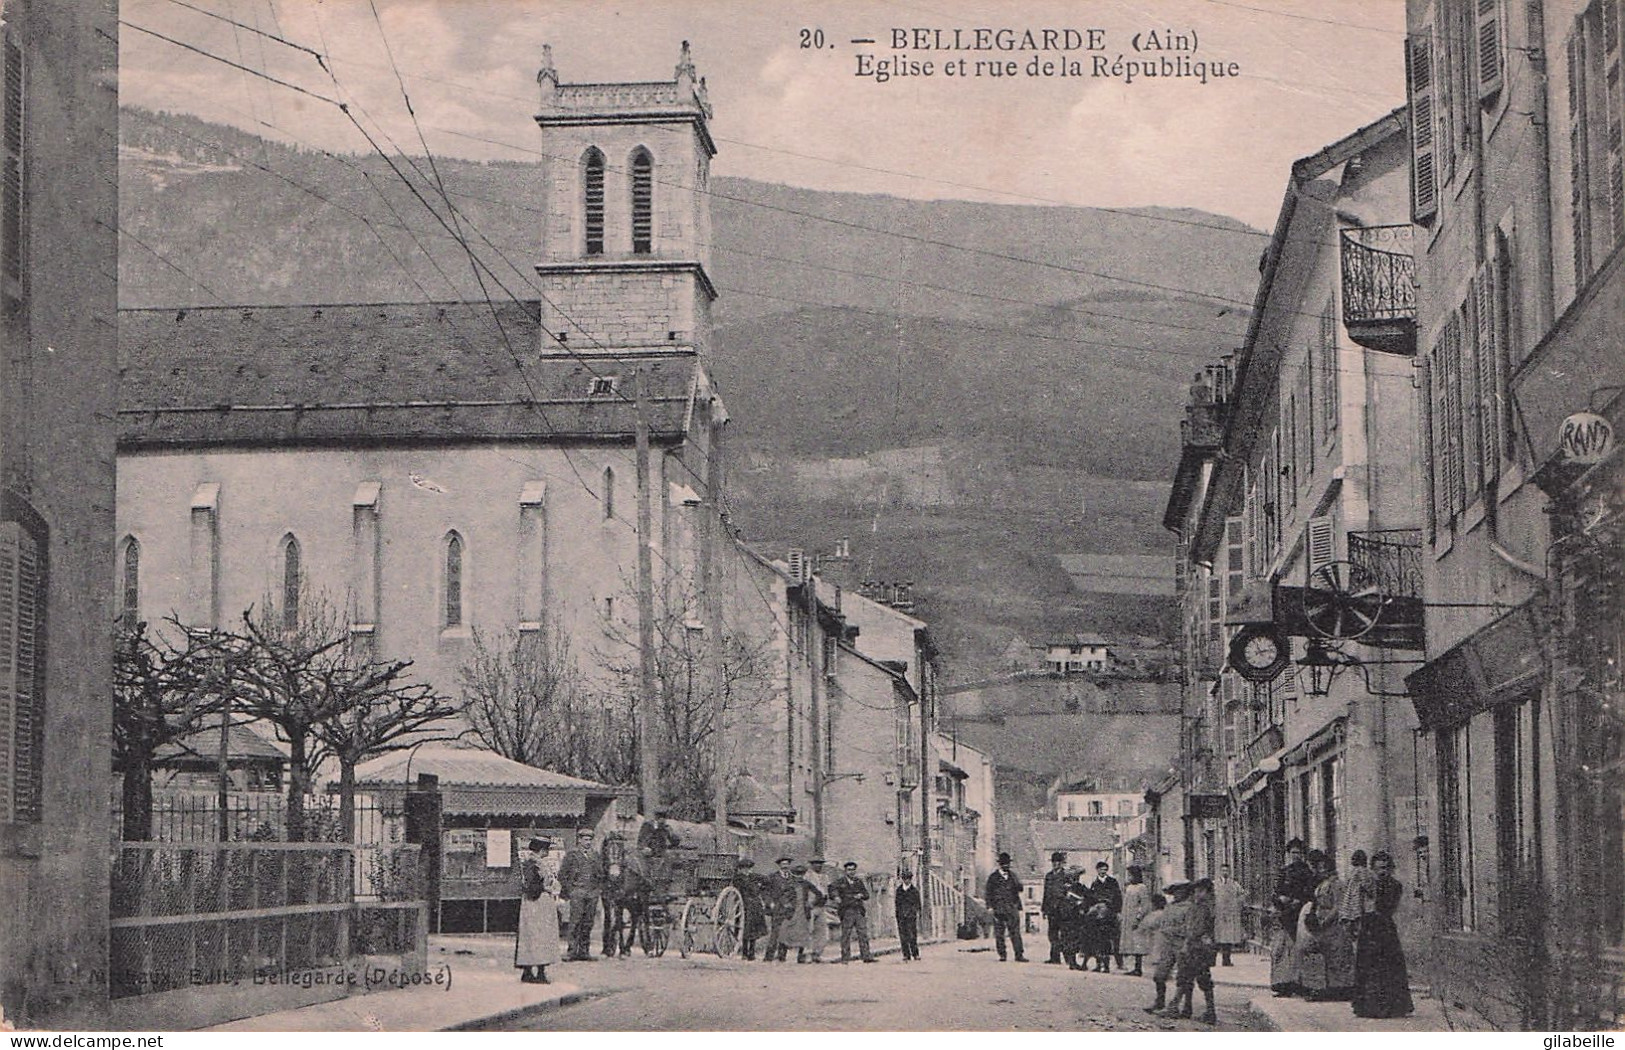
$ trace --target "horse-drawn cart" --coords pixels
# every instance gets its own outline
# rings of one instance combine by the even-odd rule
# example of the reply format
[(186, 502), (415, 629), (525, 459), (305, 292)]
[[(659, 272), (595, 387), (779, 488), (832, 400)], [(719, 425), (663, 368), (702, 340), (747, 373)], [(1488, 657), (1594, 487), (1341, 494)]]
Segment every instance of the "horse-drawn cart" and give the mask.
[(743, 939), (745, 918), (743, 897), (732, 884), (736, 863), (734, 855), (679, 848), (667, 852), (668, 883), (658, 909), (651, 907), (651, 926), (658, 920), (670, 927), (670, 938), (685, 959), (695, 952), (709, 951), (722, 958), (734, 958), (739, 952)]

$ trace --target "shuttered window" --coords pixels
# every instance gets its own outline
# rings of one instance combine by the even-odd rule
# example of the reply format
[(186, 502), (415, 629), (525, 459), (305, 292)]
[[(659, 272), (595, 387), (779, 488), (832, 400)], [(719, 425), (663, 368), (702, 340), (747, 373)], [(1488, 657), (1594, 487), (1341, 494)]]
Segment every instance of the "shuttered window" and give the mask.
[(635, 254), (648, 254), (652, 252), (653, 223), (653, 160), (648, 151), (640, 148), (633, 155), (631, 165), (631, 191), (632, 249)]
[(1475, 299), (1477, 386), (1477, 418), (1480, 480), (1485, 483), (1498, 476), (1501, 458), (1501, 448), (1499, 423), (1500, 409), (1498, 364), (1500, 357), (1497, 334), (1498, 306), (1494, 259), (1480, 268), (1475, 284)]
[(1319, 516), (1309, 520), (1306, 529), (1306, 561), (1308, 573), (1311, 575), (1320, 568), (1336, 560), (1336, 539), (1333, 519), (1329, 516)]
[(1476, 277), (1469, 281), (1467, 296), (1459, 308), (1461, 357), (1460, 392), (1460, 421), (1463, 462), (1462, 469), (1464, 492), (1461, 506), (1465, 508), (1477, 500), (1482, 490), (1483, 473), (1481, 467), (1483, 459), (1480, 424), (1481, 378), (1477, 313), (1477, 293), (1478, 281)]
[(595, 148), (589, 149), (583, 160), (583, 214), (585, 234), (585, 255), (603, 255), (605, 242), (605, 157)]
[(1503, 49), (1503, 22), (1501, 10), (1501, 0), (1477, 0), (1476, 37), (1478, 87), (1480, 100), (1491, 99), (1502, 88), (1504, 64)]
[(1421, 463), (1424, 474), (1425, 518), (1428, 541), (1432, 542), (1436, 534), (1436, 523), (1442, 516), (1439, 512), (1439, 464), (1437, 451), (1440, 445), (1436, 428), (1438, 418), (1434, 360), (1431, 356), (1421, 361), (1421, 421), (1420, 432), (1423, 445)]
[(22, 52), (10, 31), (3, 31), (4, 37), (0, 55), (3, 59), (3, 112), (0, 116), (0, 278), (3, 278), (6, 312), (13, 313), (20, 307), (24, 289), (22, 281), (26, 223), (26, 202), (24, 190), (24, 62)]
[(1591, 253), (1586, 81), (1587, 57), (1586, 37), (1583, 21), (1578, 23), (1567, 44), (1568, 97), (1570, 162), (1570, 219), (1572, 234), (1572, 256), (1576, 289), (1584, 283), (1591, 273)]
[(1605, 162), (1607, 182), (1605, 197), (1609, 208), (1609, 225), (1613, 246), (1625, 241), (1625, 83), (1621, 75), (1622, 29), (1621, 22), (1625, 17), (1625, 0), (1601, 0), (1601, 78), (1606, 116)]
[(42, 805), (45, 687), (44, 619), (46, 607), (46, 571), (43, 529), (29, 530), (17, 521), (0, 523), (0, 823), (38, 823), (42, 818)]
[(1417, 222), (1427, 221), (1436, 214), (1438, 203), (1438, 182), (1436, 133), (1434, 48), (1431, 33), (1425, 32), (1409, 38), (1406, 52), (1412, 155), (1412, 219)]

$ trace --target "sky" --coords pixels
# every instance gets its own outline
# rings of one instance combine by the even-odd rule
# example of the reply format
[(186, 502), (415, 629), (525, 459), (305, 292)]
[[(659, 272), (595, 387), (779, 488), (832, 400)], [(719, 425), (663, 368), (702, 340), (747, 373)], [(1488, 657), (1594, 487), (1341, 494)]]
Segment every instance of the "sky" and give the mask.
[[(1403, 104), (1403, 0), (844, 0), (757, 2), (701, 0), (121, 0), (121, 95), (123, 102), (242, 127), (282, 141), (333, 150), (368, 152), (368, 143), (334, 103), (341, 101), (387, 147), (448, 157), (531, 160), (538, 145), (536, 75), (546, 43), (563, 82), (671, 79), (683, 39), (708, 87), (719, 154), (711, 172), (825, 190), (1026, 204), (1186, 207), (1232, 216), (1264, 230), (1273, 225), (1291, 164)], [(1084, 47), (1056, 52), (893, 50), (896, 31), (933, 30), (932, 41), (981, 29), (1023, 31), (1076, 30)], [(1119, 55), (1125, 60), (1220, 64), (1236, 76), (1133, 79), (1110, 75)], [(861, 57), (934, 63), (930, 74), (880, 79), (861, 74)], [(1033, 58), (1077, 62), (1085, 76), (1028, 76)], [(976, 61), (1017, 63), (1017, 76), (976, 75)], [(1134, 51), (1153, 42), (1194, 41), (1194, 51)]]

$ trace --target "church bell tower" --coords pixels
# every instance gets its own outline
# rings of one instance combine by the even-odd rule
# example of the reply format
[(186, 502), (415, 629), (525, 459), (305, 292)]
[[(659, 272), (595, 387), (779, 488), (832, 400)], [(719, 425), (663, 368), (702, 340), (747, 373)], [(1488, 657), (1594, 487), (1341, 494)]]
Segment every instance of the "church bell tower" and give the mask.
[(539, 72), (540, 108), (535, 118), (541, 130), (547, 175), (541, 261), (536, 266), (545, 300), (541, 304), (541, 353), (633, 355), (706, 352), (710, 334), (709, 308), (717, 293), (706, 270), (711, 235), (707, 188), (709, 164), (717, 150), (707, 128), (712, 112), (685, 40), (671, 81), (561, 84), (548, 46)]

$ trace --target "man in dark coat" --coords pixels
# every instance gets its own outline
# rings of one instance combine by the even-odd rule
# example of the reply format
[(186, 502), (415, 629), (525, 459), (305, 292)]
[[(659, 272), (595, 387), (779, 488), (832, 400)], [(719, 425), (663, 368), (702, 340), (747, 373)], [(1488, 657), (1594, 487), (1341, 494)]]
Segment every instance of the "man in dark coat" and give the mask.
[(1063, 913), (1067, 906), (1067, 887), (1073, 880), (1071, 873), (1066, 870), (1066, 853), (1057, 851), (1051, 854), (1052, 869), (1045, 874), (1041, 911), (1045, 919), (1050, 949), (1050, 957), (1046, 960), (1046, 964), (1060, 964), (1062, 960), (1061, 941), (1062, 927), (1066, 921)]
[(1211, 968), (1215, 959), (1215, 915), (1213, 901), (1213, 881), (1207, 877), (1192, 882), (1192, 897), (1185, 919), (1185, 936), (1176, 961), (1176, 994), (1173, 1002), (1165, 1011), (1165, 1015), (1191, 1018), (1193, 1005), (1193, 989), (1199, 987), (1204, 994), (1205, 1010), (1199, 1019), (1205, 1024), (1216, 1024)]
[(790, 918), (800, 899), (799, 880), (792, 871), (793, 858), (787, 856), (777, 859), (778, 871), (762, 880), (762, 897), (767, 926), (766, 948), (762, 957), (764, 961), (779, 961), (785, 958), (779, 947), (779, 936), (781, 925)]
[(1022, 885), (1011, 869), (1012, 859), (1008, 853), (999, 853), (998, 868), (988, 876), (984, 899), (994, 918), (995, 944), (1000, 961), (1007, 961), (1005, 942), (1007, 930), (1016, 961), (1026, 962), (1021, 932), (1023, 917)]
[(1102, 924), (1102, 931), (1106, 940), (1105, 949), (1106, 954), (1096, 967), (1098, 972), (1110, 972), (1110, 959), (1115, 956), (1119, 971), (1124, 967), (1118, 949), (1118, 931), (1123, 899), (1121, 885), (1110, 873), (1109, 862), (1101, 861), (1095, 865), (1096, 877), (1090, 888), (1096, 902), (1105, 904), (1110, 915)]
[(564, 961), (591, 961), (591, 935), (600, 896), (605, 884), (603, 859), (593, 848), (594, 833), (589, 827), (577, 830), (576, 846), (566, 853), (559, 870), (559, 881), (563, 892), (569, 903), (569, 953)]
[(829, 898), (834, 904), (841, 922), (842, 956), (841, 961), (845, 963), (851, 960), (851, 941), (855, 933), (859, 943), (861, 962), (871, 963), (876, 961), (871, 953), (868, 931), (865, 902), (870, 898), (866, 883), (857, 875), (857, 862), (847, 861), (843, 866), (844, 874), (830, 885)]
[(647, 847), (649, 859), (645, 873), (656, 893), (667, 895), (670, 878), (667, 856), (668, 851), (679, 847), (682, 841), (667, 822), (668, 808), (661, 807), (656, 809), (653, 818), (645, 820), (639, 831), (636, 842), (640, 853)]
[(754, 862), (747, 857), (737, 861), (735, 874), (730, 883), (739, 891), (742, 899), (743, 913), (741, 938), (741, 955), (744, 960), (754, 960), (757, 940), (768, 930), (763, 902), (761, 879), (753, 872)]
[(913, 882), (911, 871), (905, 869), (900, 875), (900, 884), (894, 892), (894, 911), (904, 961), (918, 960), (920, 956), (917, 935), (918, 918), (922, 908), (920, 890)]

